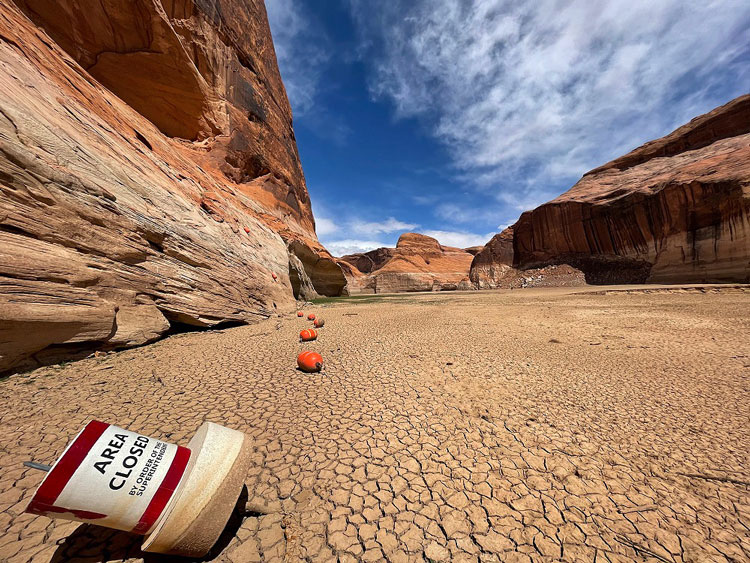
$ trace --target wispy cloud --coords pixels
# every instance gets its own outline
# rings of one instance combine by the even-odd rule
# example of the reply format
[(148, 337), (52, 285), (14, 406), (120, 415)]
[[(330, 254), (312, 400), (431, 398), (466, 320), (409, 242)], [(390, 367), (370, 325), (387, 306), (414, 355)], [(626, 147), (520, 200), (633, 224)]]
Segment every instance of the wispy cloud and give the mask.
[(362, 221), (356, 219), (348, 222), (348, 230), (357, 234), (369, 236), (379, 234), (410, 231), (418, 227), (418, 224), (405, 222), (398, 220), (393, 217), (390, 217), (382, 221), (376, 222)]
[(500, 203), (535, 201), (549, 193), (551, 183), (558, 187), (578, 178), (582, 173), (617, 156), (750, 89), (750, 4), (745, 0), (719, 0), (700, 2), (677, 0), (602, 0), (598, 2), (486, 0), (414, 0), (408, 3), (380, 2), (375, 11), (368, 0), (350, 0), (350, 5), (362, 37), (362, 49), (372, 71), (370, 86), (373, 97), (392, 101), (398, 117), (420, 117), (449, 150), (456, 166), (477, 186), (496, 194)]
[(329, 140), (342, 146), (353, 132), (341, 116), (328, 110), (321, 102), (323, 91), (323, 77), (327, 67), (335, 63), (334, 56), (335, 50), (318, 17), (300, 0), (266, 0), (266, 7), (275, 47), (279, 67), (295, 119), (303, 121), (318, 137)]
[(338, 257), (350, 254), (361, 253), (387, 246), (389, 246), (383, 242), (372, 240), (345, 239), (341, 240), (331, 241), (325, 244), (326, 247), (333, 255)]
[(418, 228), (418, 224), (401, 221), (392, 216), (380, 221), (369, 221), (355, 215), (344, 219), (336, 218), (336, 213), (329, 207), (319, 202), (313, 202), (313, 211), (316, 223), (316, 232), (319, 237), (329, 238), (336, 233), (344, 234), (348, 238), (367, 238), (372, 239), (381, 234), (400, 234)]
[[(316, 208), (316, 223), (317, 233), (321, 241), (333, 255), (340, 256), (348, 254), (365, 252), (383, 247), (393, 247), (399, 235), (405, 232), (417, 230), (420, 225), (404, 222), (392, 217), (380, 222), (372, 222), (354, 218), (339, 224), (327, 216), (327, 212)], [(496, 233), (474, 233), (466, 231), (442, 230), (428, 230), (419, 231), (436, 239), (442, 244), (461, 248), (482, 245)]]
[(314, 41), (320, 27), (312, 14), (297, 0), (266, 0), (266, 8), (274, 42), (278, 63), (289, 99), (297, 118), (307, 112), (314, 104), (323, 68), (330, 58), (325, 39)]
[[(320, 240), (332, 254), (339, 256), (353, 253), (364, 252), (386, 246), (393, 246), (398, 235), (418, 228), (417, 224), (404, 222), (393, 217), (389, 217), (382, 221), (368, 221), (355, 217), (339, 221), (332, 219), (331, 211), (316, 204), (314, 210), (316, 221), (316, 231)], [(384, 240), (379, 239), (383, 235), (387, 235)]]
[(315, 220), (316, 226), (316, 234), (320, 237), (326, 237), (338, 231), (339, 229), (337, 224), (332, 220), (328, 218), (324, 217), (317, 216)]
[(493, 233), (480, 234), (460, 231), (427, 230), (422, 234), (435, 238), (443, 245), (452, 247), (465, 248), (475, 246), (482, 246), (497, 233)]
[(503, 212), (502, 207), (492, 200), (490, 200), (481, 208), (459, 201), (441, 203), (434, 208), (434, 215), (446, 222), (452, 224), (474, 224), (492, 222), (496, 221), (499, 214)]

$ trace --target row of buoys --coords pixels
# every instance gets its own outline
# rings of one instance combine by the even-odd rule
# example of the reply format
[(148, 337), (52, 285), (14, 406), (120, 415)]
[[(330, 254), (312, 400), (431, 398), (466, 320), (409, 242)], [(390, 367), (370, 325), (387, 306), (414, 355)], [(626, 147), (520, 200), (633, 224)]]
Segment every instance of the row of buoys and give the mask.
[[(322, 357), (319, 353), (307, 350), (299, 354), (297, 360), (297, 364), (300, 370), (310, 373), (318, 372), (322, 369), (323, 363)], [(307, 315), (307, 319), (313, 322), (315, 328), (309, 329), (305, 329), (300, 332), (300, 341), (305, 342), (316, 340), (318, 336), (318, 331), (314, 329), (324, 327), (325, 320), (317, 318), (315, 314), (311, 313)], [(300, 318), (304, 317), (304, 313), (298, 310), (297, 315)]]
[[(210, 422), (204, 422), (190, 442), (184, 447), (99, 421), (90, 421), (52, 466), (36, 462), (25, 462), (26, 466), (48, 472), (26, 509), (28, 513), (89, 523), (144, 536), (143, 551), (180, 555), (195, 558), (204, 557), (214, 545), (224, 529), (242, 489), (252, 458), (252, 440), (242, 433)], [(323, 359), (319, 353), (307, 350), (299, 354), (297, 362), (300, 369), (310, 373), (322, 371)], [(315, 327), (300, 331), (300, 340), (305, 342), (317, 339), (318, 329), (324, 326), (324, 320), (311, 313), (308, 317)], [(296, 314), (301, 318), (305, 315), (300, 311)]]

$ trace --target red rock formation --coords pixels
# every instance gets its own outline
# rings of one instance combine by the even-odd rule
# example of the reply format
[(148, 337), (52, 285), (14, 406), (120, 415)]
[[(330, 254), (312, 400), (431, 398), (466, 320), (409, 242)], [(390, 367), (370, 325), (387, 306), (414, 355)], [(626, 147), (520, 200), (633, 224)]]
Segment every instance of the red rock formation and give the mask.
[(525, 212), (513, 227), (496, 236), (475, 258), (471, 270), (471, 280), (480, 287), (497, 287), (510, 267), (524, 269), (564, 263), (583, 271), (589, 283), (696, 282), (750, 282), (750, 95), (746, 95), (693, 120), (665, 137), (648, 143), (626, 155), (588, 173), (566, 193), (532, 211)]
[(464, 289), (472, 289), (471, 284), (468, 279), (468, 271), (473, 258), (472, 254), (462, 249), (443, 246), (434, 238), (415, 233), (404, 233), (399, 239), (395, 248), (382, 248), (365, 253), (345, 256), (341, 260), (352, 265), (355, 269), (349, 276), (349, 293), (392, 293), (416, 291), (434, 291)]
[(513, 239), (513, 227), (509, 227), (493, 237), (473, 259), (470, 269), (470, 280), (480, 288), (497, 287), (509, 287), (512, 285), (505, 280), (509, 277), (513, 277), (517, 274), (514, 266)]
[(46, 356), (94, 346), (116, 347), (141, 344), (157, 338), (175, 324), (211, 326), (224, 322), (250, 322), (293, 307), (295, 291), (302, 295), (339, 294), (347, 283), (340, 267), (318, 242), (291, 123), (291, 112), (277, 66), (262, 0), (103, 0), (95, 2), (64, 2), (60, 0), (20, 0), (0, 3), (0, 370), (46, 361)]
[(463, 250), (475, 256), (480, 252), (483, 250), (484, 246), (472, 246), (474, 247), (468, 247)]
[(394, 255), (395, 249), (391, 248), (383, 247), (368, 252), (348, 255), (341, 257), (342, 260), (355, 266), (361, 273), (370, 273), (383, 267)]

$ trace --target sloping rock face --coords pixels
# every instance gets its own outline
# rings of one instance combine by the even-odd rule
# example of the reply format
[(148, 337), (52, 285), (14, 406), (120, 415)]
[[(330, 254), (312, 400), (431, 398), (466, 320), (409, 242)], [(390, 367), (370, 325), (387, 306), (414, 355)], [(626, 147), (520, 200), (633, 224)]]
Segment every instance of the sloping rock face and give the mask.
[(588, 284), (621, 283), (750, 282), (750, 95), (745, 95), (693, 120), (665, 137), (648, 143), (626, 155), (588, 173), (570, 190), (556, 199), (522, 215), (513, 227), (496, 236), (475, 258), (471, 270), (471, 279), (478, 287), (499, 287), (509, 268), (523, 269), (538, 268), (553, 264), (567, 264), (583, 272)]
[(422, 291), (441, 291), (473, 288), (467, 276), (474, 255), (462, 249), (443, 246), (434, 238), (415, 233), (405, 233), (399, 238), (396, 248), (382, 248), (365, 253), (345, 256), (340, 259), (350, 264), (355, 268), (349, 280), (348, 293), (392, 293)]
[(295, 295), (340, 294), (347, 283), (342, 270), (318, 242), (291, 122), (291, 112), (278, 68), (262, 0), (110, 0), (75, 2), (44, 0), (21, 0), (0, 3), (0, 371), (20, 368), (94, 347), (132, 346), (148, 342), (183, 324), (206, 327), (228, 322), (251, 322), (293, 307)]
[(516, 275), (516, 270), (514, 266), (514, 253), (513, 249), (514, 237), (514, 231), (512, 225), (496, 235), (485, 245), (481, 251), (475, 254), (470, 267), (470, 280), (480, 288), (511, 287), (507, 279)]
[(392, 248), (383, 247), (368, 252), (348, 255), (341, 257), (341, 260), (348, 262), (357, 268), (360, 272), (368, 274), (383, 267), (394, 255), (396, 249)]

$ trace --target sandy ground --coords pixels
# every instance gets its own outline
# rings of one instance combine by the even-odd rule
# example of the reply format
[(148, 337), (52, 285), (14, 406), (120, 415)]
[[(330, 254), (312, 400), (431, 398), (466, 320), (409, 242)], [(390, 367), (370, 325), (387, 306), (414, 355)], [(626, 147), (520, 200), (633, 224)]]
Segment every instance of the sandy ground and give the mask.
[[(597, 290), (538, 290), (417, 295), (344, 301), (306, 307), (327, 319), (319, 341), (302, 347), (297, 332), (309, 322), (291, 316), (222, 331), (176, 335), (153, 345), (18, 375), (0, 382), (3, 405), (0, 420), (0, 559), (4, 561), (116, 561), (142, 558), (138, 538), (130, 535), (21, 513), (43, 475), (20, 464), (25, 459), (51, 463), (87, 420), (95, 418), (184, 444), (205, 418), (246, 432), (256, 440), (255, 464), (246, 481), (250, 509), (269, 513), (235, 517), (212, 557), (219, 561), (338, 560), (529, 561), (750, 561), (750, 289), (611, 292)], [(295, 356), (303, 347), (322, 352), (327, 365), (323, 374), (308, 375), (295, 370)], [(146, 561), (168, 560), (148, 555)]]

